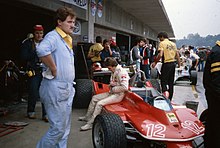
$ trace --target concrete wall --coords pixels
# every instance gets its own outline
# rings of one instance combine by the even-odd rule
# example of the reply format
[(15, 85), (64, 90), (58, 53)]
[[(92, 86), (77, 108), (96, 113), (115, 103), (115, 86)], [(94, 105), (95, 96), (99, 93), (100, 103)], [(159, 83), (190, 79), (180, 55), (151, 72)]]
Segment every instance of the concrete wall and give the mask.
[[(105, 26), (109, 28), (111, 28), (116, 31), (122, 32), (135, 35), (142, 36), (146, 37), (150, 39), (157, 40), (157, 33), (152, 30), (151, 28), (146, 25), (142, 23), (142, 21), (137, 19), (133, 16), (130, 14), (126, 12), (121, 8), (120, 8), (109, 0), (105, 0), (103, 4), (103, 15), (100, 19), (96, 14), (95, 21), (95, 23), (101, 25), (101, 26)], [(146, 19), (148, 18), (144, 18), (142, 19)]]
[(108, 40), (112, 38), (112, 37), (116, 37), (116, 32), (114, 30), (106, 29), (108, 28), (95, 27), (94, 38), (97, 36), (102, 36), (103, 40), (105, 39), (109, 39)]
[[(97, 15), (97, 14), (93, 17), (95, 17), (95, 22), (93, 23), (97, 24), (111, 28), (117, 31), (119, 31), (131, 34), (142, 36), (144, 36), (151, 39), (156, 39), (156, 32), (155, 32), (150, 28), (146, 25), (142, 23), (142, 21), (137, 19), (133, 16), (130, 14), (126, 12), (121, 8), (120, 8), (109, 0), (104, 0), (103, 3), (103, 15), (100, 19)], [(42, 0), (36, 0), (38, 1), (32, 0), (20, 0), (20, 1), (44, 8), (49, 10), (54, 11), (61, 6), (68, 6), (73, 8), (77, 13), (77, 18), (82, 20), (89, 21), (89, 14), (90, 8), (89, 8), (86, 10), (77, 7), (58, 0), (46, 0), (48, 1)], [(90, 3), (88, 6), (90, 7)], [(142, 19), (146, 19), (148, 18), (144, 18)]]
[[(67, 6), (71, 7), (76, 11), (77, 15), (77, 19), (81, 20), (82, 26), (82, 34), (80, 37), (76, 37), (78, 41), (78, 39), (82, 41), (83, 36), (88, 36), (88, 40), (89, 42), (94, 41), (94, 39), (97, 33), (94, 32), (95, 25), (103, 26), (104, 27), (114, 31), (133, 35), (142, 36), (143, 36), (149, 39), (156, 40), (157, 40), (156, 34), (158, 34), (146, 25), (140, 20), (136, 19), (135, 17), (130, 14), (126, 12), (121, 8), (116, 5), (110, 0), (104, 0), (103, 3), (103, 13), (102, 17), (98, 17), (97, 13), (97, 11), (95, 16), (92, 16), (91, 13), (90, 3), (88, 3), (88, 9), (86, 10), (67, 3), (63, 2), (59, 0), (20, 0), (18, 1), (23, 2), (49, 10), (54, 11), (61, 6)], [(142, 19), (146, 19), (148, 18), (144, 18)], [(90, 2), (90, 0), (87, 1)]]

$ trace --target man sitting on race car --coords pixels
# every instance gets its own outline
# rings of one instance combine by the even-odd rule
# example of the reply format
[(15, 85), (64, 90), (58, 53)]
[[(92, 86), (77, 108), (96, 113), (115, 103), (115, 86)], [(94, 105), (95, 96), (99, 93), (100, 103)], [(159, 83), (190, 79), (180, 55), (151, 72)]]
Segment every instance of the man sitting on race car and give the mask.
[(87, 121), (87, 124), (86, 124), (80, 128), (81, 131), (85, 131), (91, 129), (92, 127), (92, 125), (96, 116), (101, 113), (102, 109), (103, 106), (109, 104), (121, 102), (125, 94), (128, 90), (129, 82), (129, 76), (126, 70), (123, 69), (114, 58), (110, 57), (107, 57), (104, 62), (106, 66), (112, 73), (110, 79), (110, 85), (109, 83), (110, 90), (109, 92), (98, 94), (93, 96), (88, 108), (86, 115), (82, 117), (79, 117), (79, 120), (82, 121)]

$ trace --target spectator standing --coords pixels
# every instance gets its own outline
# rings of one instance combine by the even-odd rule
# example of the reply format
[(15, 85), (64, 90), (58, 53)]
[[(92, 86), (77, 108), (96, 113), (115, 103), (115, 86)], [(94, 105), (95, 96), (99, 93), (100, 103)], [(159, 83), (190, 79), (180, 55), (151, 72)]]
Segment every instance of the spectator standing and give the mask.
[(205, 127), (205, 139), (204, 137), (205, 144), (205, 148), (219, 148), (220, 146), (220, 140), (219, 142), (220, 137), (219, 132), (220, 134), (219, 123), (219, 118), (215, 116), (220, 114), (220, 106), (219, 108), (220, 100), (220, 41), (217, 41), (215, 46), (212, 49), (210, 53), (207, 58), (207, 60), (205, 66), (203, 78), (203, 83), (205, 90), (205, 94), (208, 106), (208, 112), (207, 121)]
[[(35, 25), (33, 29), (33, 36), (29, 37), (22, 43), (21, 50), (21, 59), (25, 62), (26, 66), (26, 70), (28, 75), (28, 98), (27, 117), (30, 119), (34, 119), (36, 118), (35, 109), (36, 104), (40, 97), (39, 94), (39, 90), (40, 84), (42, 80), (42, 69), (41, 62), (37, 55), (36, 50), (36, 49), (41, 41), (42, 41), (44, 33), (44, 29), (42, 25)], [(45, 122), (49, 122), (48, 121), (44, 105), (42, 102), (42, 120), (44, 120)]]
[(109, 88), (110, 86), (110, 92), (103, 93), (99, 94), (93, 96), (88, 108), (86, 115), (82, 117), (79, 117), (79, 120), (82, 121), (86, 121), (87, 123), (83, 126), (79, 129), (83, 131), (84, 131), (88, 130), (92, 128), (92, 125), (96, 116), (101, 113), (102, 109), (103, 106), (109, 104), (120, 102), (124, 97), (125, 92), (128, 91), (129, 80), (129, 76), (126, 70), (123, 69), (118, 63), (115, 58), (109, 57), (105, 59), (105, 64), (112, 73), (110, 79), (110, 83)]
[(154, 61), (155, 51), (156, 53), (156, 48), (151, 44), (149, 44), (149, 50), (150, 54), (149, 59), (150, 64)]
[(114, 40), (110, 40), (110, 46), (112, 50), (113, 54), (112, 52), (112, 56), (116, 59), (119, 64), (121, 63), (121, 59), (120, 48), (119, 48)]
[(180, 62), (179, 53), (177, 50), (176, 44), (172, 42), (168, 39), (168, 34), (165, 32), (160, 32), (157, 37), (158, 37), (160, 41), (158, 49), (159, 54), (158, 55), (155, 59), (156, 60), (152, 63), (152, 67), (154, 68), (157, 62), (162, 58), (162, 63), (161, 74), (161, 78), (160, 76), (161, 81), (162, 93), (167, 93), (167, 90), (169, 93), (169, 99), (172, 100), (173, 94), (173, 90), (174, 76), (175, 74), (176, 60), (178, 64), (178, 67), (180, 67)]
[(136, 70), (139, 71), (140, 69), (141, 60), (143, 59), (143, 58), (140, 53), (140, 48), (144, 46), (145, 44), (145, 40), (146, 42), (145, 38), (143, 38), (137, 37), (135, 41), (135, 43), (136, 45), (131, 49), (130, 54), (131, 60), (131, 64), (136, 64)]
[(185, 54), (185, 47), (186, 49), (185, 45), (182, 45), (182, 46), (179, 51), (180, 57), (183, 57)]
[(140, 49), (140, 54), (143, 58), (141, 61), (141, 69), (145, 74), (146, 79), (150, 79), (150, 67), (149, 63), (150, 65), (150, 59), (149, 61), (150, 56), (150, 52), (149, 47), (147, 44), (147, 43), (142, 47)]
[(204, 69), (204, 65), (207, 57), (206, 50), (207, 49), (203, 49), (198, 51), (199, 60), (198, 67), (198, 71), (202, 71), (203, 73)]
[(73, 98), (75, 94), (75, 90), (73, 86), (75, 77), (74, 56), (72, 45), (72, 39), (70, 35), (72, 34), (75, 26), (75, 21), (76, 17), (75, 13), (72, 8), (62, 7), (56, 10), (56, 28), (48, 33), (40, 44), (37, 48), (37, 53), (40, 58), (44, 64), (45, 68), (43, 72), (43, 79), (41, 83), (40, 90), (40, 95), (43, 103), (44, 103), (46, 111), (48, 115), (49, 122), (50, 124), (49, 129), (45, 135), (41, 139), (37, 144), (37, 148), (67, 148), (67, 142), (71, 127), (71, 120), (72, 106)]

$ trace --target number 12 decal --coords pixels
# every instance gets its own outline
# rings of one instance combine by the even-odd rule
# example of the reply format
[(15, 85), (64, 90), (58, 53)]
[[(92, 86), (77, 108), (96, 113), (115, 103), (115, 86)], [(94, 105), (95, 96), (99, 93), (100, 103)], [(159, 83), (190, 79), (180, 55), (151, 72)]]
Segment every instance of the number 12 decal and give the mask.
[(162, 124), (148, 124), (145, 126), (146, 130), (146, 136), (153, 137), (157, 137), (164, 138), (165, 136), (164, 131), (165, 133), (166, 127)]

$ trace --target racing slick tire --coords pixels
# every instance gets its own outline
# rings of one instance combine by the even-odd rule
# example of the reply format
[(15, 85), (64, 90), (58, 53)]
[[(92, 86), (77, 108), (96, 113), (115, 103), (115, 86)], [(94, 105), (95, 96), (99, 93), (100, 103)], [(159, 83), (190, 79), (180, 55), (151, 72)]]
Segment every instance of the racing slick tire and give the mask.
[(126, 148), (127, 146), (126, 132), (124, 124), (119, 115), (111, 113), (104, 113), (99, 115), (95, 118), (95, 119), (92, 130), (92, 136), (93, 144), (94, 148)]
[[(205, 127), (206, 125), (206, 124), (208, 116), (208, 109), (207, 109), (203, 111), (200, 116), (199, 119), (203, 124)], [(203, 137), (204, 140), (205, 136), (205, 134)]]
[(197, 83), (197, 71), (195, 70), (191, 70), (191, 72), (189, 73), (191, 73), (190, 77), (191, 85), (196, 85)]
[(208, 109), (207, 109), (203, 111), (199, 118), (199, 119), (203, 124), (205, 126), (207, 121), (208, 113)]
[(76, 108), (86, 108), (88, 107), (92, 97), (93, 93), (93, 85), (92, 80), (88, 79), (76, 79), (76, 84), (75, 89), (76, 91), (75, 96), (73, 102), (73, 107)]
[(146, 81), (149, 81), (156, 90), (161, 93), (161, 86), (159, 80), (160, 79), (150, 79)]

